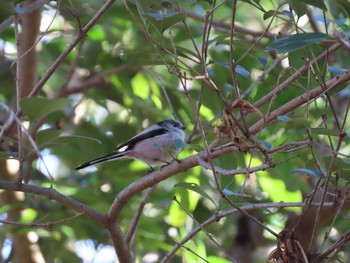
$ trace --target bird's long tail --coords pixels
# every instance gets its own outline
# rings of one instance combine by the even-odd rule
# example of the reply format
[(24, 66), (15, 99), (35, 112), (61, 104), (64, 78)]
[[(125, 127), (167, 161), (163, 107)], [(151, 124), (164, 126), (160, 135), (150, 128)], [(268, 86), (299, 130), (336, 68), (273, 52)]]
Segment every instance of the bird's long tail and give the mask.
[(110, 161), (118, 159), (124, 156), (125, 154), (125, 152), (116, 152), (111, 154), (110, 154), (87, 162), (75, 168), (77, 170), (83, 169), (84, 168), (98, 163)]

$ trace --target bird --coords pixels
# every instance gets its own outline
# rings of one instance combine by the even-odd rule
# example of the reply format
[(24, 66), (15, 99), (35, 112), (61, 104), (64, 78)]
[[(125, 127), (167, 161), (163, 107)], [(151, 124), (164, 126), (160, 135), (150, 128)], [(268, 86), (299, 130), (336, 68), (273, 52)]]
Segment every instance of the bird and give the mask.
[(152, 125), (133, 137), (117, 146), (113, 153), (92, 160), (82, 164), (74, 169), (78, 170), (103, 162), (111, 161), (123, 158), (131, 158), (139, 160), (147, 164), (154, 172), (154, 166), (167, 165), (176, 158), (186, 144), (184, 141), (185, 139), (185, 133), (184, 131), (186, 127), (180, 122), (174, 119), (166, 119)]

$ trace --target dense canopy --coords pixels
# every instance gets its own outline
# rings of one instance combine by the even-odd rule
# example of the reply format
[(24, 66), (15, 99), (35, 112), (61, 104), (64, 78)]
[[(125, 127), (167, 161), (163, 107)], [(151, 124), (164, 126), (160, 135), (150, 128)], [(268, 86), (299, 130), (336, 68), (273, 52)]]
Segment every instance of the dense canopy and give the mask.
[[(215, 262), (350, 262), (349, 194), (350, 164), (349, 110), (350, 105), (350, 3), (345, 0), (297, 0), (275, 1), (243, 0), (219, 1), (87, 0), (63, 1), (27, 0), (23, 1), (5, 1), (0, 8), (0, 182), (1, 262)], [(150, 171), (148, 166), (138, 160), (126, 159), (103, 163), (76, 171), (76, 167), (90, 160), (113, 152), (116, 147), (149, 126), (165, 119), (178, 119), (186, 126), (186, 141), (173, 141), (174, 147), (184, 149), (171, 163)]]

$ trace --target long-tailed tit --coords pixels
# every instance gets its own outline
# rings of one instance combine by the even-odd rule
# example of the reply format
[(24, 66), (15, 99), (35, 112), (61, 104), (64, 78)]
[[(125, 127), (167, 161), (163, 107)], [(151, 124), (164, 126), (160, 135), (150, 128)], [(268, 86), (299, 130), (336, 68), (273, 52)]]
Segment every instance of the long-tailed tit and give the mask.
[(92, 160), (81, 165), (75, 169), (78, 170), (101, 162), (110, 161), (126, 157), (140, 160), (150, 166), (153, 171), (153, 165), (167, 164), (176, 158), (181, 151), (184, 144), (185, 133), (184, 132), (185, 127), (179, 121), (170, 119), (161, 121), (147, 128), (140, 133), (123, 143), (116, 148), (114, 153)]

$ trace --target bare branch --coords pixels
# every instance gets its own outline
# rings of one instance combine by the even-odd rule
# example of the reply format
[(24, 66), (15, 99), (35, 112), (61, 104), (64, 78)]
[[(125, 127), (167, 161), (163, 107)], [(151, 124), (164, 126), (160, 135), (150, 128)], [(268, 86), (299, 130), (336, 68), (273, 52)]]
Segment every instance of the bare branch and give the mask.
[(53, 188), (41, 187), (29, 184), (17, 184), (16, 182), (12, 182), (4, 181), (0, 180), (0, 189), (11, 191), (16, 191), (28, 193), (32, 193), (41, 196), (45, 196), (49, 199), (55, 200), (57, 202), (71, 208), (79, 213), (82, 213), (93, 220), (103, 225), (107, 225), (107, 219), (105, 215), (101, 214), (94, 210), (90, 208), (86, 205), (80, 202), (60, 193)]
[(84, 213), (80, 213), (78, 214), (68, 218), (66, 218), (59, 220), (46, 223), (34, 223), (36, 222), (30, 223), (25, 223), (15, 222), (7, 220), (0, 219), (0, 223), (11, 225), (19, 226), (32, 227), (39, 227), (52, 228), (54, 225), (66, 222), (82, 215)]
[[(169, 262), (171, 258), (186, 242), (190, 240), (198, 233), (204, 228), (211, 224), (219, 222), (223, 218), (238, 212), (239, 210), (232, 208), (232, 209), (220, 212), (217, 213), (196, 227), (192, 230), (166, 254), (160, 262), (163, 263)], [(280, 203), (268, 203), (252, 204), (240, 207), (241, 210), (247, 211), (259, 209), (275, 208), (296, 207), (303, 207), (309, 205), (317, 207), (321, 204), (319, 203), (314, 203), (308, 204), (303, 202), (299, 202), (289, 203), (282, 202)], [(328, 203), (324, 203), (324, 206), (333, 207), (335, 203), (331, 202), (326, 202)]]

